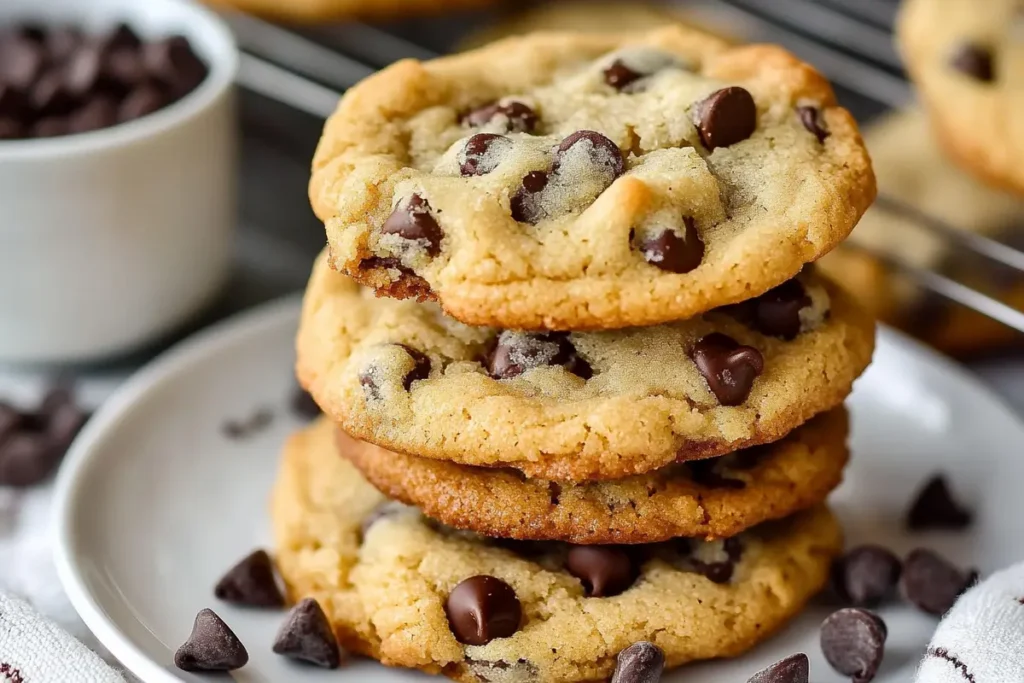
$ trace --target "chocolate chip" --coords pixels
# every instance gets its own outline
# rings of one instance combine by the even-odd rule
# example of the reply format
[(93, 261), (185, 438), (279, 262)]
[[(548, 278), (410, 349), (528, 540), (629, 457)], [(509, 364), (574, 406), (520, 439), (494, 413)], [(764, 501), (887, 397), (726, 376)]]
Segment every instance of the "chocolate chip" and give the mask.
[(63, 26), (57, 26), (48, 30), (44, 39), (45, 48), (51, 63), (60, 63), (67, 59), (73, 52), (81, 46), (83, 39), (81, 32), (75, 28)]
[(990, 48), (972, 43), (965, 43), (954, 52), (950, 60), (951, 66), (962, 73), (980, 82), (989, 83), (995, 80), (994, 58)]
[(844, 600), (855, 606), (872, 607), (881, 603), (891, 595), (899, 580), (902, 567), (899, 559), (887, 549), (873, 545), (863, 545), (848, 551), (835, 565), (833, 575), (836, 592)]
[(397, 344), (407, 352), (414, 362), (414, 367), (405, 376), (403, 380), (403, 385), (407, 392), (409, 391), (413, 382), (428, 379), (431, 368), (431, 362), (429, 357), (416, 349), (403, 344)]
[(271, 558), (265, 550), (256, 550), (234, 565), (217, 583), (214, 590), (215, 597), (231, 604), (258, 607), (284, 607), (285, 600), (277, 583)]
[(101, 68), (104, 81), (108, 86), (124, 92), (144, 84), (149, 77), (138, 49), (134, 47), (122, 47), (111, 50), (104, 55)]
[(320, 408), (313, 398), (311, 394), (300, 387), (296, 387), (290, 401), (290, 407), (293, 414), (298, 417), (307, 421), (311, 421), (319, 417), (322, 413)]
[(0, 443), (2, 443), (7, 437), (11, 435), (24, 423), (25, 419), (22, 413), (11, 405), (0, 402)]
[(26, 91), (39, 76), (43, 69), (45, 61), (44, 49), (36, 42), (22, 37), (16, 37), (0, 41), (0, 82), (19, 90)]
[(370, 365), (359, 373), (358, 377), (366, 400), (374, 402), (382, 400), (383, 396), (381, 384), (380, 371), (375, 365)]
[(588, 597), (609, 597), (621, 594), (635, 583), (638, 572), (629, 554), (623, 550), (612, 546), (574, 546), (569, 550), (566, 560), (566, 570), (581, 582)]
[(936, 553), (926, 549), (915, 549), (904, 559), (901, 581), (901, 588), (906, 599), (927, 613), (938, 616), (945, 614), (953, 605), (957, 599), (976, 579), (976, 574), (966, 574)]
[(361, 539), (365, 539), (370, 529), (376, 523), (384, 519), (393, 517), (407, 508), (400, 503), (393, 501), (386, 501), (373, 508), (363, 519), (360, 526)]
[(756, 348), (741, 345), (733, 339), (721, 333), (712, 333), (700, 339), (693, 348), (691, 356), (709, 388), (721, 404), (727, 406), (736, 406), (742, 404), (750, 394), (754, 380), (764, 371), (764, 360), (762, 355)]
[(809, 660), (805, 654), (800, 653), (792, 655), (769, 666), (753, 675), (746, 683), (809, 683)]
[(603, 71), (605, 82), (610, 86), (617, 90), (621, 91), (628, 86), (638, 80), (644, 77), (644, 75), (630, 68), (621, 59), (617, 59)]
[(750, 325), (763, 334), (791, 341), (801, 332), (802, 324), (800, 312), (813, 304), (802, 283), (796, 279), (791, 279), (749, 302), (751, 313)]
[(162, 109), (167, 103), (167, 98), (161, 90), (151, 85), (143, 85), (129, 93), (121, 103), (118, 109), (117, 117), (119, 122), (125, 122), (137, 119)]
[(445, 610), (451, 630), (458, 641), (468, 645), (484, 645), (495, 639), (509, 637), (517, 632), (522, 618), (522, 608), (513, 588), (503, 581), (492, 576), (480, 575), (465, 579), (453, 589), (446, 600)]
[(11, 86), (0, 83), (0, 118), (6, 118), (19, 120), (26, 115), (27, 104), (24, 96), (21, 91)]
[(717, 472), (718, 463), (716, 458), (705, 460), (687, 462), (693, 482), (709, 488), (741, 490), (747, 485), (741, 480), (725, 477)]
[(175, 97), (180, 98), (192, 91), (206, 78), (207, 68), (204, 62), (195, 54), (186, 38), (182, 36), (173, 36), (165, 39), (145, 44), (142, 48), (142, 57), (144, 65), (150, 75), (167, 86)]
[(479, 133), (469, 138), (459, 156), (460, 164), (460, 171), (462, 176), (471, 176), (484, 175), (494, 170), (501, 163), (502, 155), (512, 148), (512, 144), (509, 139), (501, 135), (490, 133)]
[(684, 230), (682, 234), (673, 229), (667, 229), (643, 241), (641, 251), (646, 262), (665, 271), (681, 274), (691, 272), (701, 264), (705, 251), (705, 246), (695, 226), (693, 218), (683, 217)]
[(802, 124), (808, 131), (815, 135), (819, 142), (822, 143), (829, 137), (830, 132), (819, 108), (812, 106), (798, 106), (796, 110)]
[(273, 421), (274, 415), (272, 411), (267, 408), (259, 408), (250, 415), (242, 419), (227, 419), (222, 426), (222, 431), (224, 435), (233, 440), (244, 440), (252, 437), (264, 431)]
[(303, 661), (320, 667), (333, 669), (339, 667), (341, 660), (341, 652), (332, 627), (326, 615), (316, 600), (312, 598), (304, 598), (291, 609), (276, 636), (272, 648), (274, 653), (293, 659)]
[(202, 610), (197, 614), (191, 634), (188, 639), (174, 654), (174, 663), (178, 668), (187, 671), (230, 671), (243, 667), (248, 661), (248, 654), (244, 646), (234, 633), (217, 614), (208, 608)]
[(523, 178), (521, 187), (511, 199), (511, 214), (514, 220), (532, 225), (538, 223), (544, 216), (544, 212), (540, 204), (539, 195), (546, 187), (549, 181), (549, 174), (544, 171), (532, 171)]
[(534, 110), (524, 103), (512, 100), (508, 100), (503, 102), (487, 105), (470, 112), (463, 117), (463, 122), (470, 126), (480, 127), (495, 123), (500, 123), (506, 133), (531, 133), (535, 131), (539, 122), (539, 118)]
[(25, 137), (25, 128), (19, 121), (9, 118), (0, 118), (0, 140), (13, 140)]
[(120, 49), (135, 49), (141, 46), (142, 41), (132, 28), (128, 25), (124, 23), (119, 23), (112, 29), (98, 38), (97, 43), (102, 51), (108, 52)]
[(882, 661), (887, 631), (884, 623), (879, 616), (867, 610), (856, 608), (846, 608), (835, 612), (824, 621), (821, 627), (820, 641), (823, 653), (831, 666), (841, 674), (852, 678), (855, 683), (866, 683), (874, 678)]
[(62, 117), (47, 117), (39, 120), (31, 127), (31, 136), (37, 138), (45, 138), (62, 136), (69, 133), (69, 127), (66, 118)]
[(691, 559), (690, 564), (692, 569), (714, 583), (719, 584), (724, 584), (729, 582), (733, 575), (735, 567), (733, 561), (711, 562), (707, 562), (696, 559)]
[(973, 514), (955, 500), (944, 476), (936, 475), (927, 481), (916, 497), (909, 510), (906, 519), (907, 528), (916, 531), (936, 529), (943, 530), (962, 530), (972, 524)]
[(756, 129), (757, 119), (756, 105), (750, 92), (741, 87), (733, 86), (716, 91), (707, 98), (695, 105), (693, 111), (694, 121), (704, 146), (711, 150), (720, 147), (727, 147), (749, 138)]
[(425, 250), (428, 255), (435, 256), (440, 252), (440, 246), (443, 236), (443, 232), (431, 213), (431, 208), (428, 202), (421, 196), (416, 193), (407, 198), (403, 199), (382, 226), (381, 230), (382, 234), (396, 235), (406, 240), (416, 243)]
[(112, 98), (102, 95), (97, 95), (74, 113), (68, 119), (68, 131), (73, 134), (89, 132), (113, 126), (118, 120), (117, 105)]
[(665, 663), (664, 653), (658, 646), (646, 641), (639, 641), (618, 653), (616, 666), (610, 683), (659, 683)]
[(28, 487), (42, 482), (50, 475), (59, 463), (62, 452), (53, 446), (45, 434), (29, 431), (17, 431), (0, 442), (0, 485), (19, 487)]
[(621, 151), (613, 141), (598, 132), (589, 130), (580, 130), (567, 137), (561, 142), (556, 151), (556, 158), (552, 172), (557, 174), (564, 165), (567, 157), (573, 150), (583, 150), (591, 164), (603, 170), (613, 180), (622, 174), (625, 169), (625, 162)]
[(85, 45), (72, 54), (64, 70), (65, 88), (70, 95), (77, 100), (84, 98), (98, 87), (102, 73), (104, 56), (101, 47), (94, 43)]
[(486, 362), (490, 376), (496, 379), (508, 379), (516, 377), (529, 370), (542, 367), (562, 366), (570, 372), (585, 379), (592, 377), (592, 369), (587, 362), (579, 356), (567, 332), (532, 333), (513, 331), (504, 331), (499, 335), (497, 343)]
[(42, 116), (61, 116), (70, 113), (76, 104), (76, 100), (68, 88), (67, 81), (63, 72), (59, 70), (51, 70), (42, 75), (29, 92), (29, 101), (36, 114)]
[(737, 563), (742, 559), (743, 547), (741, 539), (738, 537), (725, 538), (723, 542), (723, 550), (731, 562)]

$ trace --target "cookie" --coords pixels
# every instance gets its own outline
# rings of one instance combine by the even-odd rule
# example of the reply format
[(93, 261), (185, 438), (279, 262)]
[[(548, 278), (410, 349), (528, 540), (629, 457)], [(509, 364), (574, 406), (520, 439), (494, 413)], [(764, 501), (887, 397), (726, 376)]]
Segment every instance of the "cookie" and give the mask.
[(898, 23), (899, 44), (908, 70), (933, 121), (936, 133), (944, 148), (958, 163), (988, 182), (1024, 195), (1024, 169), (1018, 161), (1024, 153), (1024, 120), (1020, 115), (1020, 103), (1024, 87), (1024, 10), (1018, 0), (987, 0), (982, 11), (974, 0), (908, 0), (903, 3)]
[(494, 4), (496, 0), (205, 0), (215, 6), (241, 10), (279, 21), (309, 23), (355, 18), (400, 20), (411, 16), (485, 7)]
[[(879, 182), (890, 197), (955, 226), (1012, 244), (1021, 244), (1024, 233), (1024, 199), (989, 187), (951, 162), (939, 148), (924, 112), (913, 109), (890, 114), (870, 126), (865, 136)], [(990, 319), (955, 306), (896, 275), (871, 256), (844, 245), (818, 262), (821, 271), (845, 286), (877, 317), (916, 335), (948, 353), (961, 355), (1001, 346), (1016, 339), (1014, 332)], [(1024, 280), (1018, 271), (975, 256), (880, 203), (869, 210), (848, 241), (894, 256), (921, 268), (938, 271), (1008, 303), (1024, 304)]]
[(317, 262), (307, 290), (297, 342), (297, 376), (327, 414), (355, 437), (393, 450), (470, 465), (515, 467), (531, 477), (560, 480), (614, 479), (649, 471), (679, 461), (710, 457), (779, 439), (812, 417), (839, 405), (871, 358), (874, 340), (874, 323), (844, 292), (810, 273), (750, 302), (685, 321), (653, 327), (600, 332), (534, 334), (466, 326), (444, 315), (437, 305), (383, 298), (330, 269), (322, 256)]
[(520, 329), (612, 329), (678, 320), (759, 295), (785, 281), (844, 239), (873, 199), (876, 183), (853, 117), (836, 105), (829, 84), (812, 68), (775, 46), (732, 47), (712, 36), (678, 26), (639, 35), (536, 33), (431, 62), (401, 61), (348, 91), (326, 126), (314, 160), (310, 193), (315, 212), (325, 223), (334, 267), (388, 296), (436, 300), (453, 317), (467, 324)]
[(334, 449), (330, 438), (313, 426), (289, 440), (272, 497), (272, 521), (277, 547), (276, 558), (291, 599), (315, 598), (324, 609), (344, 648), (389, 664), (440, 673), (466, 683), (569, 683), (608, 679), (620, 651), (643, 639), (661, 647), (670, 668), (698, 659), (739, 655), (781, 628), (826, 582), (831, 562), (841, 551), (841, 533), (833, 516), (823, 506), (716, 543), (678, 541), (633, 548), (630, 552), (614, 547), (572, 546), (556, 543), (503, 543), (442, 527), (409, 508), (387, 501)]
[[(841, 482), (843, 469), (848, 459), (846, 410), (839, 408), (818, 417), (780, 441), (712, 459), (677, 465), (623, 480), (577, 484), (525, 478), (516, 470), (472, 467), (391, 452), (354, 439), (336, 429), (335, 440), (340, 454), (354, 464), (368, 481), (390, 497), (416, 506), (429, 516), (448, 525), (494, 537), (509, 537), (522, 540), (558, 540), (582, 544), (632, 544), (657, 542), (683, 536), (713, 539), (733, 536), (764, 521), (778, 519), (820, 503)], [(324, 440), (331, 423), (324, 419)]]

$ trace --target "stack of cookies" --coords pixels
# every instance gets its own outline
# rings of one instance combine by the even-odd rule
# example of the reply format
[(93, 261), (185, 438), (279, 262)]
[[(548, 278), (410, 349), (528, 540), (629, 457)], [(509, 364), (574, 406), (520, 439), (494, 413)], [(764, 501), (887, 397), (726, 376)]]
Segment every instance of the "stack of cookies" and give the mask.
[(309, 282), (298, 338), (298, 376), (326, 416), (289, 440), (272, 502), (278, 564), (293, 599), (316, 598), (345, 647), (389, 664), (442, 673), (460, 681), (563, 682), (607, 680), (654, 681), (661, 666), (739, 654), (779, 629), (823, 586), (842, 544), (840, 528), (822, 501), (839, 482), (847, 460), (845, 398), (871, 358), (874, 324), (839, 287), (805, 267), (844, 240), (875, 196), (874, 176), (856, 126), (819, 73), (776, 46), (733, 47), (693, 30), (674, 28), (636, 35), (534, 34), (431, 62), (402, 61), (352, 89), (328, 123), (314, 165), (310, 196), (330, 241)]

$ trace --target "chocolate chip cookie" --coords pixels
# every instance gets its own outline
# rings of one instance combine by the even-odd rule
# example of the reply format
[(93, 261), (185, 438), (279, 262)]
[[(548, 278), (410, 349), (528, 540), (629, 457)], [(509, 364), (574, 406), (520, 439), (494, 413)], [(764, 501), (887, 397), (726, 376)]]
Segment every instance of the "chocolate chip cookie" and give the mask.
[(307, 290), (297, 342), (297, 375), (327, 414), (353, 436), (393, 450), (470, 465), (514, 467), (531, 477), (559, 480), (613, 479), (646, 472), (675, 462), (709, 457), (780, 439), (813, 416), (839, 405), (870, 359), (874, 340), (874, 322), (840, 289), (809, 272), (753, 300), (688, 320), (652, 327), (588, 333), (533, 333), (466, 326), (448, 317), (434, 304), (375, 297), (373, 291), (330, 269), (322, 256), (317, 263)]
[(609, 329), (679, 320), (756, 296), (783, 283), (844, 239), (873, 199), (876, 183), (853, 117), (836, 105), (829, 84), (812, 68), (775, 46), (731, 47), (722, 40), (684, 27), (668, 27), (644, 34), (612, 35), (541, 33), (502, 41), (485, 48), (428, 62), (401, 61), (350, 90), (326, 125), (314, 162), (310, 193), (315, 212), (325, 222), (334, 268), (389, 296), (433, 300), (463, 323), (521, 329)]
[[(629, 544), (657, 542), (679, 537), (728, 538), (764, 521), (781, 518), (822, 502), (839, 483), (848, 458), (846, 410), (841, 407), (812, 420), (780, 441), (716, 458), (675, 465), (624, 480), (578, 484), (524, 478), (517, 470), (472, 467), (391, 452), (336, 431), (338, 452), (354, 464), (373, 485), (391, 497), (416, 506), (429, 516), (451, 526), (492, 536), (531, 540), (557, 540), (588, 544)], [(324, 419), (324, 430), (332, 426)]]
[(384, 19), (401, 19), (417, 15), (471, 9), (495, 4), (496, 0), (205, 0), (213, 5), (232, 8), (278, 20), (292, 22), (323, 22), (351, 18)]
[(314, 597), (324, 609), (344, 647), (388, 664), (441, 673), (464, 683), (493, 682), (570, 683), (608, 679), (619, 652), (642, 640), (660, 646), (670, 668), (698, 659), (738, 655), (778, 630), (826, 583), (831, 562), (841, 551), (841, 533), (833, 516), (823, 506), (715, 543), (681, 540), (645, 546), (570, 546), (558, 543), (519, 543), (493, 540), (444, 527), (399, 504), (387, 502), (333, 447), (330, 430), (313, 426), (289, 440), (271, 501), (277, 561), (292, 600)]
[(991, 183), (1024, 195), (1024, 169), (1019, 161), (1024, 152), (1024, 120), (1021, 116), (1020, 105), (1024, 91), (1024, 7), (1019, 0), (987, 0), (983, 6), (971, 0), (907, 0), (903, 4), (898, 26), (899, 42), (907, 67), (932, 118), (936, 132), (945, 149), (961, 165)]

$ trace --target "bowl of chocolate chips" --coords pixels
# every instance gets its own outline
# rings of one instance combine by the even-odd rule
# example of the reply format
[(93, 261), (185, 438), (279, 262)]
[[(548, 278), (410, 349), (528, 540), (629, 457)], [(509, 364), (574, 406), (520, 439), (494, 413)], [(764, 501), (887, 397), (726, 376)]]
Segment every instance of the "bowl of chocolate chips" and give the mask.
[(0, 5), (0, 362), (61, 362), (95, 360), (133, 350), (173, 331), (215, 298), (227, 276), (235, 221), (236, 129), (233, 88), (238, 59), (232, 34), (214, 13), (187, 0), (1, 0)]

